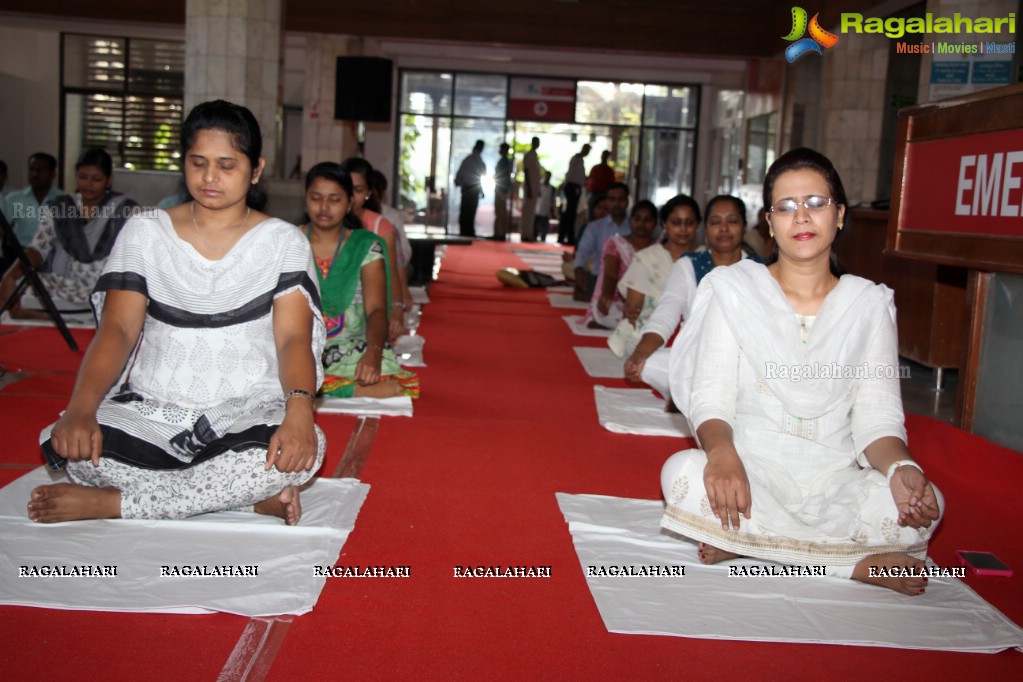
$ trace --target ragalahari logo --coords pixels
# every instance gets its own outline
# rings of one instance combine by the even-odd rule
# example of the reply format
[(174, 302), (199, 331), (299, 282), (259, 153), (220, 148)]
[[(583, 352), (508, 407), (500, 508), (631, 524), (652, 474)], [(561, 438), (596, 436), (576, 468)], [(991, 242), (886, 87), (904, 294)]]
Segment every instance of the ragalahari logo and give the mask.
[[(807, 22), (807, 13), (802, 7), (792, 7), (792, 28), (790, 33), (782, 39), (789, 41), (795, 41), (785, 49), (785, 55), (788, 62), (792, 63), (809, 52), (815, 52), (822, 56), (822, 48), (831, 48), (839, 41), (838, 36), (822, 28), (818, 21), (819, 13), (816, 14)], [(808, 31), (809, 37), (802, 37)]]

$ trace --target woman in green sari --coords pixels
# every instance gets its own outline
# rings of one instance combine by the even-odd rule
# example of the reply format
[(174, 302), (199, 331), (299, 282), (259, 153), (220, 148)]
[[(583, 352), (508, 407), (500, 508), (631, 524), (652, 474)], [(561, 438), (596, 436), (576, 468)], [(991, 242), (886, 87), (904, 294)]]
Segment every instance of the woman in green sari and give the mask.
[(312, 167), (306, 177), (306, 204), (308, 220), (303, 229), (310, 242), (317, 267), (327, 339), (322, 358), (325, 375), (321, 393), (337, 397), (392, 397), (406, 395), (417, 399), (419, 395), (418, 376), (401, 368), (387, 339), (390, 290), (390, 274), (383, 240), (362, 227), (360, 220), (351, 212), (352, 180), (339, 164), (324, 161)]

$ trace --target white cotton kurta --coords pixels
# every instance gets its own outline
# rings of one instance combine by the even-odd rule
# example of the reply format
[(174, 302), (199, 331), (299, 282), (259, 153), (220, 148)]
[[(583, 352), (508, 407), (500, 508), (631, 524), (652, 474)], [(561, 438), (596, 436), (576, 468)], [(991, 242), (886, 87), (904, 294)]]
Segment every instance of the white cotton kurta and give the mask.
[(703, 280), (690, 316), (671, 355), (671, 392), (676, 403), (695, 429), (709, 419), (721, 419), (732, 426), (735, 447), (743, 462), (751, 486), (751, 520), (741, 519), (740, 530), (722, 530), (720, 520), (711, 513), (702, 478), (707, 456), (699, 449), (677, 454), (662, 527), (741, 555), (789, 563), (852, 566), (868, 555), (901, 551), (923, 559), (932, 529), (901, 528), (885, 474), (871, 468), (862, 451), (880, 437), (893, 436), (905, 441), (904, 419), (898, 382), (897, 338), (891, 290), (855, 276), (844, 276), (813, 318), (798, 317), (765, 266), (745, 260), (731, 267), (716, 269)]
[[(299, 290), (313, 311), (312, 354), (317, 360), (322, 353), (325, 337), (315, 272), (308, 241), (293, 225), (271, 218), (250, 229), (221, 260), (208, 260), (176, 235), (169, 216), (160, 210), (156, 218), (134, 217), (123, 227), (93, 295), (93, 306), (99, 319), (108, 289), (136, 291), (148, 297), (143, 333), (121, 376), (97, 410), (97, 419), (104, 431), (104, 457), (146, 469), (181, 469), (217, 455), (225, 449), (265, 447), (273, 431), (283, 421), (285, 409), (273, 330), (273, 300)], [(39, 435), (45, 451), (52, 425)], [(317, 387), (322, 381), (322, 367), (316, 361)]]

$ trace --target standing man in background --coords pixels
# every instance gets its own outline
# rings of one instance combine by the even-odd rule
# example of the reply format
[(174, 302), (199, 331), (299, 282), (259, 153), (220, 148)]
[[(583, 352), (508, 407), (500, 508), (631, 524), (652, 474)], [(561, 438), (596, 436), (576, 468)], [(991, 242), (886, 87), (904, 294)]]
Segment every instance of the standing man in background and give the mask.
[(531, 141), (531, 148), (524, 156), (523, 160), (524, 182), (524, 191), (520, 223), (521, 241), (526, 242), (536, 241), (534, 230), (537, 202), (541, 193), (541, 176), (542, 170), (538, 158), (537, 150), (540, 144), (540, 139), (534, 136)]
[(565, 244), (575, 244), (575, 226), (580, 196), (587, 180), (584, 163), (584, 159), (591, 149), (590, 144), (584, 144), (580, 152), (572, 156), (569, 165), (564, 186), (564, 191), (566, 200), (559, 225), (559, 242)]
[(475, 237), (475, 216), (480, 198), (483, 194), (481, 180), (486, 171), (486, 166), (481, 157), (484, 146), (483, 140), (477, 140), (470, 155), (463, 160), (456, 174), (454, 181), (455, 185), (461, 189), (461, 200), (459, 216), (460, 235), (466, 237)]
[(592, 167), (588, 176), (586, 188), (589, 195), (588, 208), (588, 217), (591, 221), (595, 219), (593, 215), (593, 206), (598, 198), (606, 193), (608, 188), (615, 179), (614, 171), (608, 163), (610, 151), (606, 150), (601, 153), (601, 159), (600, 163)]
[(495, 215), (494, 240), (506, 241), (510, 226), (509, 195), (512, 182), (512, 160), (509, 154), (509, 147), (508, 143), (501, 143), (499, 150), (500, 157), (496, 165), (494, 174), (495, 186)]

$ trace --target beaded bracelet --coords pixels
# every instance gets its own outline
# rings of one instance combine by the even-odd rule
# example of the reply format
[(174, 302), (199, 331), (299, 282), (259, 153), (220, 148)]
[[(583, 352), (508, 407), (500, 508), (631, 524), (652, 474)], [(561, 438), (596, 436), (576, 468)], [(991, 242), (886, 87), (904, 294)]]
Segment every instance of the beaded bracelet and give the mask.
[(292, 397), (302, 397), (312, 401), (316, 398), (309, 392), (301, 389), (294, 389), (286, 394), (284, 397), (286, 404)]

